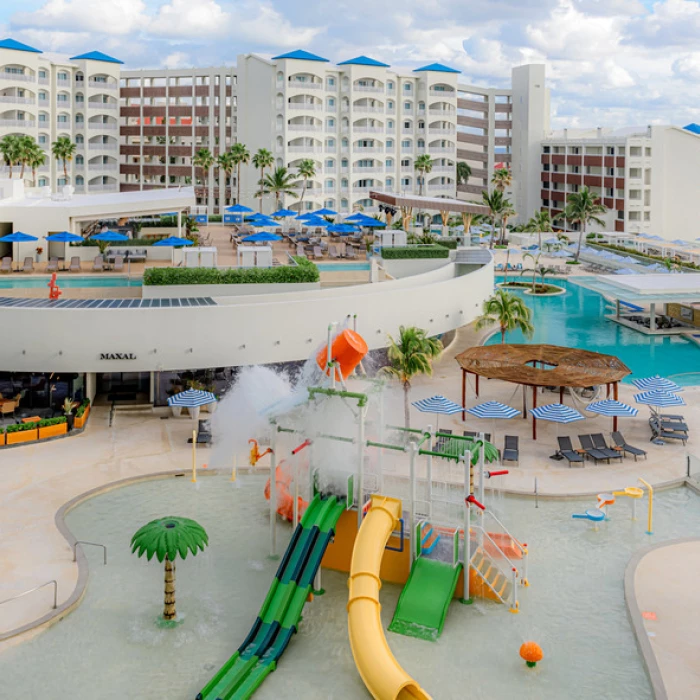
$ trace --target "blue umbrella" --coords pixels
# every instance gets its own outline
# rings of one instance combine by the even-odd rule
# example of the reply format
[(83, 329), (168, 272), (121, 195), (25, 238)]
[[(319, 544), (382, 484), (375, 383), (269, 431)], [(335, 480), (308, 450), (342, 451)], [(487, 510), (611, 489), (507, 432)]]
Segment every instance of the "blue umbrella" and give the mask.
[(260, 216), (260, 217), (250, 220), (250, 224), (254, 227), (266, 228), (279, 226), (280, 223), (269, 217)]
[(337, 233), (343, 235), (351, 234), (358, 231), (358, 227), (348, 224), (336, 224), (328, 227), (328, 233)]
[(586, 406), (586, 410), (605, 416), (613, 417), (613, 431), (617, 430), (617, 417), (635, 417), (638, 413), (638, 409), (614, 399), (605, 399), (607, 400), (595, 401)]
[(437, 423), (436, 430), (439, 430), (439, 414), (452, 415), (464, 411), (463, 407), (448, 399), (441, 395), (437, 395), (430, 398), (419, 400), (412, 403), (419, 411), (429, 413), (435, 413), (437, 418)]
[(226, 207), (225, 211), (232, 213), (241, 214), (248, 213), (253, 211), (252, 209), (246, 206), (239, 204), (237, 204), (232, 206)]
[(65, 231), (59, 233), (51, 234), (45, 237), (46, 240), (50, 242), (61, 242), (65, 243), (76, 242), (81, 242), (84, 240), (82, 236), (77, 235), (70, 232)]
[(296, 212), (292, 210), (286, 209), (280, 209), (272, 214), (271, 217), (278, 218), (296, 217)]
[(40, 240), (36, 237), (22, 232), (16, 232), (0, 237), (0, 242), (15, 243), (28, 242)]
[(319, 217), (313, 216), (309, 216), (304, 219), (304, 224), (309, 227), (329, 227), (331, 224), (325, 220)]
[(154, 248), (155, 247), (163, 246), (161, 247), (170, 246), (175, 247), (184, 246), (188, 246), (193, 245), (193, 241), (189, 239), (171, 236), (158, 241), (153, 244)]
[(634, 275), (638, 274), (636, 271), (629, 268), (622, 268), (614, 271), (614, 274), (619, 275)]
[(678, 239), (671, 241), (671, 243), (676, 244), (681, 246), (685, 246), (688, 245), (689, 242), (684, 240)]
[(360, 212), (345, 217), (345, 221), (352, 221), (364, 218), (370, 218)]
[(294, 217), (298, 220), (304, 220), (310, 217), (312, 217), (315, 215), (311, 212), (306, 212)]
[(678, 392), (684, 390), (681, 386), (674, 382), (658, 375), (632, 380), (635, 387), (644, 391), (655, 391)]
[(377, 220), (369, 217), (365, 218), (367, 219), (363, 219), (358, 222), (360, 226), (365, 227), (373, 228), (386, 227), (386, 223)]
[(323, 208), (315, 212), (313, 212), (314, 215), (319, 216), (328, 216), (332, 217), (337, 215), (337, 212), (327, 208)]
[(556, 251), (551, 254), (551, 257), (562, 258), (567, 258), (572, 256), (572, 253), (568, 251), (561, 249)]
[(281, 236), (268, 232), (263, 231), (252, 234), (242, 239), (243, 243), (260, 242), (269, 242), (282, 240)]
[(665, 391), (656, 390), (654, 391), (646, 391), (635, 395), (634, 398), (637, 403), (658, 407), (678, 406), (685, 405), (683, 398), (672, 393)]
[[(581, 413), (572, 408), (560, 403), (548, 404), (534, 408), (530, 412), (534, 419), (538, 419), (548, 421), (557, 424), (567, 424), (581, 420), (585, 418)], [(533, 429), (533, 438), (534, 436), (534, 427)]]
[(115, 231), (109, 230), (92, 236), (91, 235), (90, 240), (94, 240), (106, 242), (121, 242), (129, 240), (129, 236)]

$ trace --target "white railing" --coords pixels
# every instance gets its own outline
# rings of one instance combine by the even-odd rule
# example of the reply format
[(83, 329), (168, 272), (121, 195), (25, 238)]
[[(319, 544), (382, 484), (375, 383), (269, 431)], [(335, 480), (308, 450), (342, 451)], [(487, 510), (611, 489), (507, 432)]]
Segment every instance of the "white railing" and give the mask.
[[(518, 568), (493, 540), (482, 526), (472, 525), (471, 529), (482, 542), (471, 557), (469, 563), (480, 577), (504, 605), (510, 603), (512, 609), (518, 609), (517, 592), (519, 573)], [(480, 566), (475, 566), (474, 561), (480, 556), (486, 557), (502, 577), (506, 586), (501, 589), (504, 593), (509, 584), (511, 588), (509, 598), (504, 598), (501, 594), (492, 584), (485, 572), (480, 571)], [(501, 556), (491, 556), (486, 550), (484, 545), (487, 541)]]
[(109, 130), (115, 130), (118, 128), (118, 124), (114, 123), (110, 123), (100, 122), (99, 123), (89, 122), (88, 125), (90, 129)]
[(91, 88), (102, 88), (110, 90), (115, 90), (119, 87), (116, 82), (106, 82), (93, 80), (89, 80), (87, 85)]
[(428, 131), (429, 135), (444, 135), (453, 136), (457, 133), (455, 129), (445, 128), (429, 127)]
[(456, 169), (456, 166), (446, 166), (433, 166), (430, 173), (455, 173)]
[(290, 131), (304, 131), (319, 132), (323, 130), (323, 127), (319, 125), (305, 124), (288, 124), (286, 128)]
[(456, 147), (447, 147), (429, 146), (429, 153), (453, 153), (456, 151)]
[(383, 153), (385, 148), (381, 147), (355, 147), (353, 150), (358, 153)]
[(456, 118), (456, 111), (447, 109), (429, 109), (429, 116), (442, 117), (449, 117)]
[(431, 184), (429, 183), (427, 187), (428, 191), (437, 191), (450, 190), (454, 190), (456, 186), (455, 184), (443, 183), (435, 183)]
[(89, 163), (88, 166), (90, 170), (109, 171), (114, 171), (118, 170), (118, 164), (106, 163)]
[[(290, 102), (286, 104), (290, 110), (301, 110), (322, 111), (323, 109), (323, 104), (307, 103), (300, 103)], [(333, 111), (330, 107), (328, 111)]]
[(414, 167), (412, 166), (401, 166), (401, 172), (404, 173), (410, 173), (414, 171)]
[(114, 151), (118, 150), (118, 144), (104, 143), (99, 143), (89, 142), (87, 147), (91, 150), (114, 150)]
[(56, 82), (57, 86), (62, 87), (68, 87), (72, 84), (69, 78), (61, 78), (57, 77)]
[(353, 108), (355, 112), (374, 113), (384, 113), (384, 107), (377, 107), (361, 105), (354, 105)]
[(315, 153), (319, 153), (323, 152), (323, 146), (313, 146), (309, 145), (307, 146), (289, 146), (287, 150), (291, 153), (308, 153), (306, 152)]
[(41, 106), (48, 107), (51, 101), (47, 98), (38, 98), (38, 105)]
[(325, 148), (325, 152), (328, 153), (335, 153), (337, 149), (337, 147), (335, 146), (326, 146)]
[(102, 109), (102, 108), (114, 110), (118, 107), (117, 103), (103, 102), (92, 101), (88, 101), (88, 107), (91, 109)]
[(363, 173), (384, 173), (384, 166), (359, 166), (353, 168), (353, 172), (362, 174)]
[(38, 79), (38, 83), (44, 85), (48, 85), (50, 82), (48, 78), (44, 78), (40, 77)]
[(68, 121), (63, 121), (57, 120), (56, 123), (56, 128), (60, 130), (71, 130), (72, 126), (72, 125), (71, 121), (67, 120)]
[(35, 82), (35, 77), (32, 75), (27, 75), (20, 73), (13, 73), (5, 71), (0, 72), (0, 79), (4, 79), (9, 80), (25, 82)]
[(302, 89), (306, 89), (319, 90), (323, 89), (323, 84), (321, 83), (303, 81), (291, 80), (293, 81), (288, 81), (287, 85), (289, 88)]
[(326, 186), (323, 188), (323, 192), (326, 194), (335, 194), (336, 192), (336, 187), (332, 187)]
[(8, 96), (0, 96), (0, 103), (28, 104), (35, 104), (35, 98), (28, 98), (11, 95)]
[(16, 127), (33, 128), (37, 121), (32, 120), (0, 119), (0, 127)]
[(456, 98), (456, 91), (452, 90), (438, 90), (431, 88), (429, 91), (429, 95), (435, 97), (443, 97), (447, 99), (452, 99)]
[(380, 93), (384, 93), (384, 87), (366, 86), (353, 86), (353, 90), (359, 92)]
[(384, 127), (364, 126), (353, 126), (353, 131), (356, 133), (373, 133), (375, 134), (384, 133), (385, 130)]
[(372, 191), (382, 191), (383, 187), (382, 185), (372, 185), (374, 186), (360, 187), (352, 187), (352, 194), (357, 195), (366, 194)]
[(401, 147), (401, 151), (404, 152), (411, 152), (415, 149), (414, 148), (412, 144), (408, 146), (402, 145)]
[(92, 184), (88, 184), (89, 192), (118, 192), (118, 184), (98, 184), (94, 185)]
[(386, 132), (387, 134), (394, 135), (396, 134), (396, 128), (394, 127), (387, 127)]

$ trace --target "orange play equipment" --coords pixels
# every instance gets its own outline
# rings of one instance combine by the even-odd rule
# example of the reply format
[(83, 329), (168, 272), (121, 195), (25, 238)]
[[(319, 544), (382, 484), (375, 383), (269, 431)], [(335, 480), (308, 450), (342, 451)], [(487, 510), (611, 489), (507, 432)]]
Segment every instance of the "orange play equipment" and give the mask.
[[(294, 508), (294, 500), (289, 488), (292, 480), (292, 476), (291, 471), (287, 468), (283, 468), (284, 462), (283, 460), (276, 469), (275, 479), (277, 492), (277, 513), (292, 523), (294, 518), (293, 514)], [(298, 516), (301, 517), (309, 504), (300, 497), (298, 499)], [(268, 479), (264, 491), (265, 499), (270, 500), (270, 479)]]
[(59, 287), (56, 280), (57, 276), (56, 273), (53, 273), (50, 281), (47, 286), (49, 287), (49, 299), (53, 300), (57, 300), (61, 296), (62, 292)]
[[(352, 330), (346, 328), (333, 339), (331, 346), (331, 360), (336, 363), (335, 374), (335, 379), (339, 381), (348, 377), (359, 364), (368, 351), (367, 343), (359, 334)], [(328, 362), (328, 345), (326, 344), (319, 352), (316, 359), (320, 368), (325, 372)]]
[(258, 443), (256, 439), (250, 439), (247, 443), (252, 444), (249, 457), (250, 466), (256, 466), (257, 462), (263, 457), (272, 451), (271, 447), (260, 453)]

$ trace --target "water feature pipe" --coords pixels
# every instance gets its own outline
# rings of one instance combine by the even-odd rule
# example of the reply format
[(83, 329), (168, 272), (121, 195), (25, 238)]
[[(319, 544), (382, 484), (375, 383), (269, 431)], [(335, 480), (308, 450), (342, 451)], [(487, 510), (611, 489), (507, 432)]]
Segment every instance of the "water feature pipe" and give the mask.
[(463, 596), (466, 602), (470, 600), (470, 578), (471, 556), (470, 521), (470, 506), (469, 499), (470, 495), (469, 490), (470, 476), (471, 460), (467, 460), (466, 453), (461, 458), (464, 463), (465, 512), (464, 519), (464, 591)]
[(298, 454), (300, 452), (305, 448), (311, 445), (312, 443), (311, 439), (307, 439), (291, 451), (291, 454), (294, 455)]
[(388, 443), (384, 443), (375, 441), (367, 440), (365, 444), (369, 447), (375, 447), (385, 449), (389, 449), (397, 451), (405, 452), (407, 447), (395, 445)]
[(360, 507), (358, 509), (358, 531), (362, 524), (362, 510), (364, 495), (364, 472), (365, 442), (365, 420), (368, 409), (365, 395), (365, 404), (360, 403), (358, 422), (358, 454), (359, 496)]
[[(379, 404), (379, 438), (380, 442), (383, 442), (385, 438), (384, 430), (385, 412), (385, 401), (384, 390), (382, 386)], [(383, 478), (384, 468), (384, 450), (380, 448), (378, 458), (378, 466), (379, 476), (378, 481), (379, 493), (384, 493), (384, 482)]]
[(409, 560), (409, 572), (415, 557), (416, 542), (415, 541), (416, 534), (414, 529), (415, 525), (416, 480), (416, 458), (418, 453), (418, 449), (416, 443), (412, 441), (409, 444), (409, 467), (410, 489), (409, 523), (408, 530), (411, 539), (409, 551), (410, 551)]
[[(432, 517), (432, 455), (426, 455), (426, 475), (428, 484), (428, 513), (429, 517)], [(432, 425), (429, 425), (425, 436), (418, 445), (420, 446), (426, 439), (430, 439), (432, 444)]]
[(642, 483), (647, 488), (648, 492), (648, 497), (649, 501), (648, 506), (648, 528), (645, 534), (652, 535), (653, 533), (652, 525), (653, 523), (653, 488), (648, 482), (641, 478), (638, 478), (638, 481)]
[[(277, 430), (273, 428), (271, 441), (270, 466), (270, 557), (276, 558), (276, 539), (277, 511), (276, 465)], [(272, 421), (273, 425), (277, 425)]]
[(357, 392), (351, 392), (343, 390), (337, 390), (333, 388), (312, 387), (308, 387), (309, 397), (311, 400), (318, 394), (330, 396), (337, 396), (346, 398), (350, 398), (358, 400), (358, 405), (360, 408), (367, 406), (368, 398), (366, 394)]

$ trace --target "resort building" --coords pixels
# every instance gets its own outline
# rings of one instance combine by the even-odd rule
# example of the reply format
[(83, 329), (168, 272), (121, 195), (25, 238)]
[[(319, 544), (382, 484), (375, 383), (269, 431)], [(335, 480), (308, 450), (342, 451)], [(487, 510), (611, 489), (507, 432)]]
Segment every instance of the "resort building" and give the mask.
[[(117, 192), (119, 188), (118, 138), (120, 61), (98, 51), (67, 57), (48, 53), (11, 39), (0, 40), (0, 138), (12, 134), (32, 136), (46, 152), (46, 163), (37, 171), (35, 186), (55, 190), (66, 185), (72, 186), (76, 192)], [(77, 147), (74, 157), (66, 163), (67, 178), (62, 163), (51, 156), (51, 144), (61, 137), (68, 137)], [(24, 178), (28, 185), (33, 182), (31, 170), (25, 167)], [(7, 175), (7, 168), (3, 165), (2, 174)]]
[[(586, 186), (601, 199), (608, 211), (602, 218), (605, 225), (589, 224), (588, 230), (633, 233), (653, 233), (667, 239), (696, 237), (697, 230), (689, 231), (689, 226), (700, 217), (700, 203), (695, 193), (697, 186), (696, 176), (700, 169), (700, 135), (688, 129), (671, 126), (650, 126), (646, 128), (575, 130), (568, 129), (550, 134), (541, 144), (540, 205), (554, 218), (562, 215), (568, 194)], [(578, 225), (561, 219), (560, 223), (566, 230), (578, 230)]]

